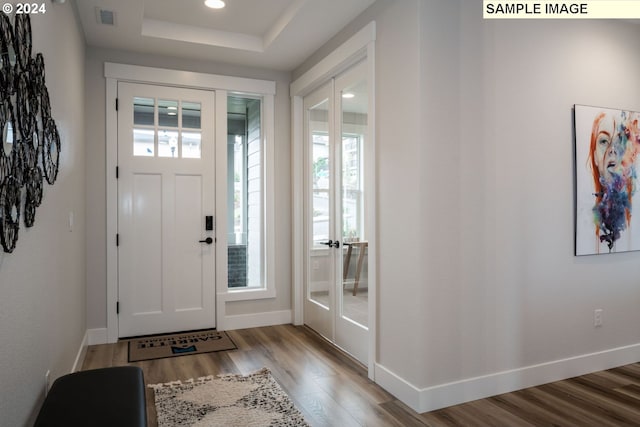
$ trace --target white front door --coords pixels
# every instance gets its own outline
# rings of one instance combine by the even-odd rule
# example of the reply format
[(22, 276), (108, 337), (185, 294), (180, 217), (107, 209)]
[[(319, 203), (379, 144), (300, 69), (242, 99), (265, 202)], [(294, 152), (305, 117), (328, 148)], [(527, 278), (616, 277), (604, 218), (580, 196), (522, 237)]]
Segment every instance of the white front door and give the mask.
[(367, 213), (364, 208), (366, 195), (365, 169), (373, 166), (366, 164), (365, 152), (370, 149), (371, 143), (368, 136), (368, 100), (365, 64), (360, 63), (304, 98), (306, 163), (305, 168), (306, 202), (305, 206), (306, 232), (305, 246), (306, 258), (304, 322), (319, 333), (366, 365), (368, 361), (369, 325)]
[(126, 337), (215, 327), (215, 298), (214, 137), (214, 92), (118, 82), (118, 298), (119, 312), (118, 323), (119, 337)]

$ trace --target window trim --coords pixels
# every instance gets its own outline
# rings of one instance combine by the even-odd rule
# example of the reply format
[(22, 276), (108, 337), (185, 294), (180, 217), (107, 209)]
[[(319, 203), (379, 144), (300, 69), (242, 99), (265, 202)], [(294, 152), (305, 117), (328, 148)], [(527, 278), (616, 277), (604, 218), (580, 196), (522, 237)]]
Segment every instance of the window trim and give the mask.
[(262, 153), (262, 165), (261, 169), (262, 179), (262, 205), (263, 273), (263, 287), (228, 288), (228, 261), (227, 257), (228, 239), (228, 230), (226, 230), (228, 206), (226, 208), (226, 200), (228, 189), (228, 176), (226, 172), (227, 154), (226, 136), (227, 132), (226, 119), (227, 109), (225, 108), (224, 144), (220, 144), (217, 151), (218, 165), (222, 162), (225, 166), (225, 173), (223, 178), (217, 186), (217, 197), (221, 197), (220, 192), (225, 200), (225, 216), (224, 221), (225, 233), (221, 233), (218, 239), (219, 246), (225, 248), (224, 258), (224, 264), (219, 267), (220, 271), (224, 270), (225, 277), (224, 281), (226, 290), (219, 289), (218, 294), (226, 301), (237, 301), (276, 298), (275, 273), (275, 208), (274, 197), (267, 197), (274, 194), (275, 188), (275, 154), (274, 139), (275, 129), (274, 116), (275, 102), (274, 95), (254, 93), (227, 91), (224, 95), (225, 107), (229, 96), (236, 96), (261, 99)]
[[(266, 196), (275, 192), (274, 166), (275, 150), (273, 146), (275, 128), (275, 82), (273, 93), (237, 89), (221, 90), (216, 91), (216, 141), (225, 141), (216, 145), (216, 211), (218, 228), (216, 231), (218, 248), (216, 261), (217, 313), (225, 313), (225, 302), (230, 301), (261, 300), (276, 297), (275, 271), (275, 216), (273, 197)], [(262, 112), (264, 159), (263, 172), (263, 205), (264, 271), (263, 275), (265, 282), (263, 287), (257, 287), (240, 289), (228, 287), (228, 234), (227, 225), (228, 221), (227, 196), (228, 177), (227, 170), (227, 101), (229, 95), (238, 96), (258, 96), (263, 99)], [(218, 328), (224, 330), (223, 317), (218, 317)]]

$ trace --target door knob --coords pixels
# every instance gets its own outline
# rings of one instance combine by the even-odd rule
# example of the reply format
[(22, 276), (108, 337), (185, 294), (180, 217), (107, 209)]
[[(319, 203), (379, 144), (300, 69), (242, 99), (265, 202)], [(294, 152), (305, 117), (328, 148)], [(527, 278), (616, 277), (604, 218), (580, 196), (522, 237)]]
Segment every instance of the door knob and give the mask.
[(213, 239), (211, 237), (207, 237), (206, 239), (198, 241), (201, 243), (205, 243), (209, 244), (209, 245), (213, 243)]

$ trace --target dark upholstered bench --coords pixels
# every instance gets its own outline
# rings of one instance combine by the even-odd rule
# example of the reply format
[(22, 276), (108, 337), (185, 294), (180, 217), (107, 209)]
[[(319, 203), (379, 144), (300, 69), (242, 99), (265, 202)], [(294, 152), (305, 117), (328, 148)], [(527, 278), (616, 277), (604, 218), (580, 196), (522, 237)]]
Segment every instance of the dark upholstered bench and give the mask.
[(141, 368), (130, 366), (123, 366), (76, 372), (58, 378), (53, 384), (45, 400), (35, 423), (35, 427), (55, 426), (74, 427), (78, 426), (107, 427), (146, 427), (147, 423), (144, 379)]

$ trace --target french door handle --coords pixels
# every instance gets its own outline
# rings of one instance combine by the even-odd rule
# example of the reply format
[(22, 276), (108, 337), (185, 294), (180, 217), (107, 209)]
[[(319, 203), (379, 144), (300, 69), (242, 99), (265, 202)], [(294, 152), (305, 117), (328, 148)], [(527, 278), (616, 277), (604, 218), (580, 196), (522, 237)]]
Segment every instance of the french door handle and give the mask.
[(209, 245), (213, 243), (213, 238), (209, 237), (206, 238), (206, 239), (198, 241), (201, 243), (204, 243), (209, 244)]
[(320, 244), (326, 245), (330, 247), (340, 248), (340, 242), (338, 241), (329, 240), (328, 242), (320, 242)]

